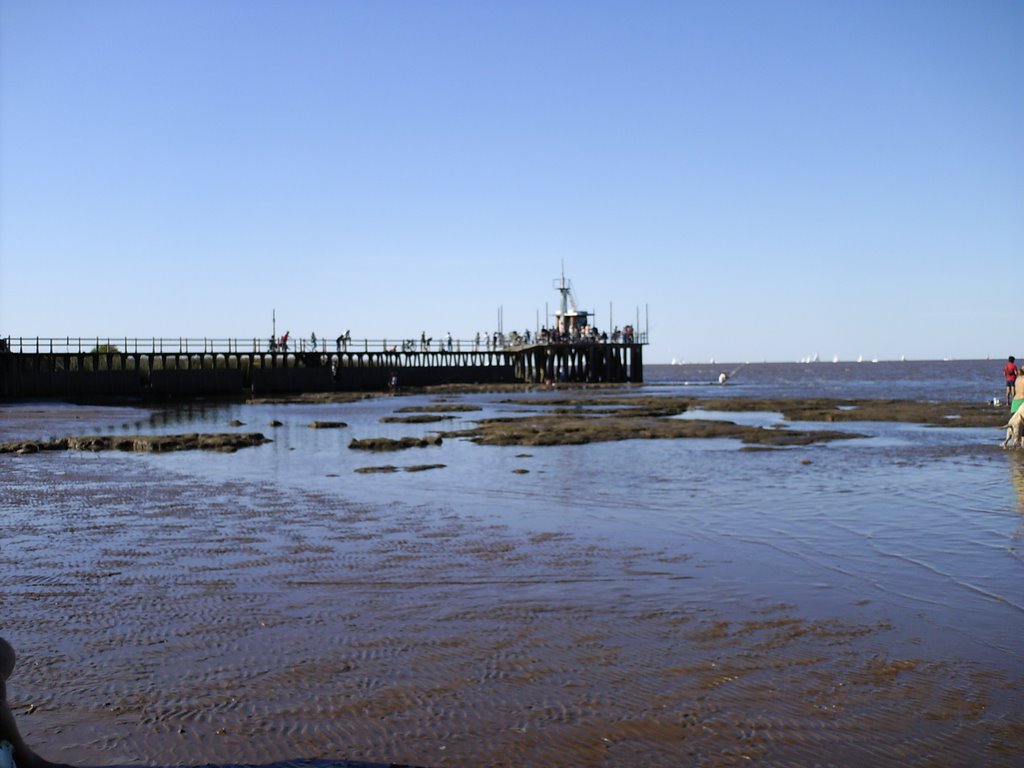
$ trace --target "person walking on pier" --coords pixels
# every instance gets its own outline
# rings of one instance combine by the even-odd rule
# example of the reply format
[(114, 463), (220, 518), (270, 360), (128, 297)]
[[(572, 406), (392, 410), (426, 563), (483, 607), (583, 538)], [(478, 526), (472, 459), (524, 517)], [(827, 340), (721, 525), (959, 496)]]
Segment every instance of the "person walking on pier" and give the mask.
[(315, 352), (317, 348), (317, 338), (315, 332), (311, 334), (311, 351)]

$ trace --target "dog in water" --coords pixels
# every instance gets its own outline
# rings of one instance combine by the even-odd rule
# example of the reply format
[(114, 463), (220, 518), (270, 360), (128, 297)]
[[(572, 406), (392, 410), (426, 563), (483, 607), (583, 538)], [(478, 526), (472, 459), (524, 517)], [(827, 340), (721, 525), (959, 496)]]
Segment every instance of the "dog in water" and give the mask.
[(1008, 422), (1004, 427), (1006, 430), (1006, 435), (1002, 446), (1004, 449), (1011, 448), (1024, 447), (1024, 406), (1022, 406), (1011, 416)]
[(52, 763), (40, 757), (26, 745), (18, 730), (6, 696), (6, 682), (12, 673), (16, 659), (13, 647), (0, 636), (0, 768), (71, 768), (71, 766)]

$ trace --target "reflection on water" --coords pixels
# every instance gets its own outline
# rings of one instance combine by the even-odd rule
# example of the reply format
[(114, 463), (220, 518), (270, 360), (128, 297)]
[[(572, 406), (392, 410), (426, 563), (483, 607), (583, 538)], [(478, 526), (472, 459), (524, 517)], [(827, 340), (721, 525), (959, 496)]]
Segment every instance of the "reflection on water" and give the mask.
[[(1020, 517), (1019, 526), (1013, 538), (1018, 542), (1024, 541), (1024, 451), (1009, 451), (1010, 459), (1009, 465), (1011, 481), (1016, 491), (1017, 501), (1017, 510)], [(1015, 548), (1014, 552), (1019, 559), (1022, 555), (1020, 550)]]
[(742, 412), (707, 410), (700, 408), (694, 408), (672, 418), (687, 420), (703, 420), (726, 421), (745, 426), (765, 428), (778, 428), (786, 426), (784, 415), (779, 412), (755, 411)]

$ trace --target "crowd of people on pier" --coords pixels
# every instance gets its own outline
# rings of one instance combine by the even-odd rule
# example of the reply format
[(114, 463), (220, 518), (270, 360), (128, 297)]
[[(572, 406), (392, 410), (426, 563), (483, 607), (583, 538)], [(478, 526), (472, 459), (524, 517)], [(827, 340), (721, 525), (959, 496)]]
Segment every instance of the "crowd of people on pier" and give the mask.
[[(608, 343), (610, 335), (605, 331), (600, 331), (595, 326), (585, 325), (581, 327), (574, 327), (569, 330), (549, 329), (543, 327), (538, 335), (538, 343)], [(610, 337), (612, 343), (633, 343), (635, 335), (632, 324), (621, 330), (616, 326)]]
[[(268, 352), (276, 352), (287, 353), (289, 349), (290, 331), (287, 331), (279, 337), (271, 335), (268, 342)], [(300, 338), (298, 351), (303, 352), (307, 351), (314, 352), (318, 350), (318, 339), (314, 331), (308, 340)], [(347, 330), (336, 338), (335, 342), (336, 352), (347, 351), (348, 345), (351, 341), (350, 331)], [(323, 344), (323, 349), (327, 350), (327, 345)]]
[[(501, 331), (489, 332), (477, 332), (470, 342), (454, 340), (450, 331), (436, 340), (423, 331), (418, 339), (405, 339), (399, 344), (388, 346), (385, 341), (386, 351), (408, 353), (421, 352), (496, 351), (536, 344), (545, 344), (634, 343), (636, 338), (632, 324), (620, 329), (617, 325), (610, 334), (591, 325), (583, 325), (565, 329), (558, 327), (542, 327), (536, 334), (527, 329), (522, 332), (514, 330), (507, 334)], [(292, 344), (290, 330), (280, 336), (270, 335), (266, 351), (273, 353), (288, 353)], [(327, 351), (327, 344), (321, 344), (315, 333), (311, 333), (309, 338), (298, 338), (298, 348), (290, 351), (307, 352)], [(348, 351), (351, 340), (350, 330), (346, 330), (335, 339), (335, 351), (340, 352)]]
[[(634, 343), (635, 337), (633, 326), (628, 324), (624, 329), (615, 328), (611, 334), (599, 331), (595, 326), (575, 327), (568, 331), (545, 327), (535, 334), (528, 329), (522, 332), (514, 330), (507, 334), (501, 331), (475, 333), (471, 343), (465, 344), (472, 351), (495, 351), (534, 344), (581, 343)], [(450, 332), (436, 341), (423, 331), (419, 339), (406, 339), (401, 344), (401, 351), (405, 353), (436, 351), (440, 352), (465, 351), (463, 341), (454, 341)], [(397, 347), (391, 351), (399, 351)]]

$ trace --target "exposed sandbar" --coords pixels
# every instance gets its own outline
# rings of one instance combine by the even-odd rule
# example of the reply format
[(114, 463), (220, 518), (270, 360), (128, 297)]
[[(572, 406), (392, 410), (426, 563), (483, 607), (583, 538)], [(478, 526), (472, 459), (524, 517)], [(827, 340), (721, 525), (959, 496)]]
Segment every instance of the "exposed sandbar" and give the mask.
[(647, 416), (529, 415), (525, 416), (479, 420), (475, 427), (444, 433), (450, 437), (462, 437), (482, 445), (569, 445), (637, 439), (713, 438), (717, 437), (736, 438), (748, 443), (772, 446), (804, 445), (840, 439), (864, 437), (855, 433), (824, 430), (777, 430), (738, 425), (728, 421), (667, 419)]
[(403, 467), (399, 467), (392, 465), (372, 466), (355, 468), (354, 472), (362, 474), (385, 473), (393, 473), (401, 471), (409, 473), (427, 471), (433, 469), (438, 469), (445, 468), (446, 464), (420, 464)]
[(928, 402), (888, 399), (881, 400), (867, 399), (844, 400), (840, 399), (769, 399), (734, 398), (693, 401), (693, 405), (709, 410), (730, 411), (781, 411), (787, 420), (842, 422), (871, 421), (900, 422), (950, 426), (977, 427), (997, 427), (1006, 423), (1008, 412), (1004, 407), (995, 407), (988, 403), (954, 402)]
[(470, 412), (478, 411), (482, 410), (481, 406), (471, 404), (457, 403), (438, 403), (438, 404), (415, 406), (405, 406), (397, 409), (396, 413), (447, 413)]
[(441, 435), (433, 435), (425, 438), (405, 437), (398, 439), (379, 437), (375, 438), (353, 439), (349, 445), (349, 449), (372, 451), (394, 451), (412, 448), (418, 448), (439, 445), (444, 441)]
[(407, 416), (387, 416), (380, 419), (380, 423), (434, 423), (447, 420), (451, 420), (457, 417), (447, 415), (423, 413)]
[(176, 435), (94, 436), (60, 438), (60, 439), (14, 441), (0, 444), (0, 453), (30, 454), (45, 451), (77, 450), (94, 452), (111, 450), (143, 452), (164, 452), (188, 450), (212, 450), (232, 452), (240, 448), (262, 445), (271, 441), (260, 433), (225, 433), (203, 434), (191, 433)]
[(870, 421), (902, 422), (952, 426), (976, 427), (999, 426), (1006, 422), (1008, 414), (1005, 408), (967, 402), (929, 402), (889, 399), (853, 399), (823, 398), (808, 399), (776, 398), (733, 398), (707, 399), (688, 397), (645, 395), (635, 397), (582, 395), (578, 397), (565, 396), (554, 399), (507, 399), (504, 403), (552, 408), (558, 413), (577, 412), (582, 409), (598, 409), (606, 415), (642, 417), (653, 416), (667, 416), (697, 410), (736, 412), (769, 411), (782, 413), (787, 420), (843, 422)]
[(540, 411), (519, 416), (478, 420), (474, 427), (445, 433), (451, 437), (462, 437), (483, 445), (563, 445), (634, 439), (664, 439), (730, 437), (751, 445), (774, 447), (804, 445), (865, 436), (848, 431), (787, 429), (744, 426), (723, 420), (680, 419), (668, 418), (688, 412), (711, 411), (742, 412), (762, 411), (781, 412), (787, 421), (822, 422), (856, 422), (879, 421), (967, 427), (999, 427), (1007, 420), (1005, 410), (990, 405), (958, 402), (932, 403), (899, 400), (783, 399), (734, 398), (728, 399), (702, 399), (670, 396), (602, 397), (584, 395), (539, 401), (535, 399), (511, 399), (502, 401), (507, 404), (532, 406)]

